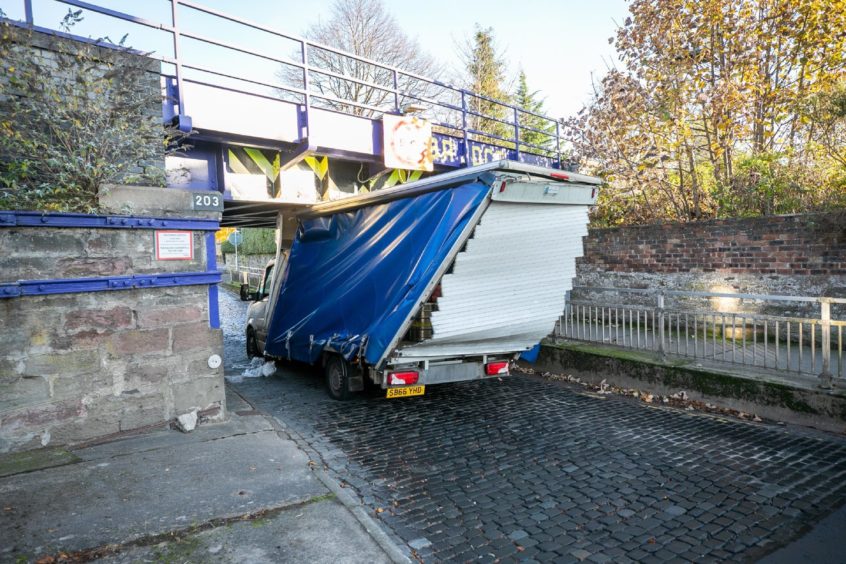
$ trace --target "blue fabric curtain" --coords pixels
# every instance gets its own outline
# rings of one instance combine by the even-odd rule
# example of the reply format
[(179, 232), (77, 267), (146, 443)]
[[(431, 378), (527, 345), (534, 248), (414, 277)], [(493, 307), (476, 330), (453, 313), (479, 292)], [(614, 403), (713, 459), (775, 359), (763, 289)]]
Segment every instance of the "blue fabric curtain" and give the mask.
[(361, 355), (372, 365), (381, 357), (405, 319), (422, 298), (423, 291), (473, 215), (486, 198), (490, 186), (476, 182), (330, 216), (303, 220), (292, 248), (269, 329), (266, 351), (273, 355), (310, 363), (316, 362), (327, 344), (340, 351), (347, 360)]

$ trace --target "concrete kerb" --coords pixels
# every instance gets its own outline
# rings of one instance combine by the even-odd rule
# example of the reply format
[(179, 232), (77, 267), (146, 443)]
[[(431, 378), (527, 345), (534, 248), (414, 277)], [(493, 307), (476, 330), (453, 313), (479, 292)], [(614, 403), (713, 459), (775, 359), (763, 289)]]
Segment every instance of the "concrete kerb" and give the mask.
[[(329, 491), (333, 493), (338, 501), (347, 508), (370, 536), (395, 564), (411, 564), (412, 560), (408, 552), (402, 548), (401, 542), (393, 538), (367, 511), (364, 505), (336, 480), (329, 476), (327, 472), (319, 468), (312, 468), (312, 472)], [(319, 461), (322, 465), (326, 466), (321, 455), (308, 444), (306, 440), (279, 420), (257, 408), (246, 398), (230, 387), (227, 387), (227, 393), (234, 393), (244, 402), (268, 421), (280, 436), (291, 440), (313, 460)]]
[(336, 497), (355, 517), (377, 544), (385, 551), (392, 561), (398, 564), (403, 563), (411, 563), (411, 560), (374, 519), (367, 513), (362, 504), (351, 495), (348, 490), (343, 488), (334, 480), (327, 475), (323, 470), (315, 469), (314, 473), (318, 478)]
[(840, 433), (846, 432), (846, 394), (841, 390), (829, 391), (819, 389), (814, 382), (793, 382), (768, 375), (750, 372), (742, 374), (694, 364), (683, 360), (664, 360), (639, 352), (610, 347), (575, 343), (544, 343), (534, 370), (564, 373), (579, 377), (586, 382), (597, 384), (604, 380), (606, 384), (626, 388), (638, 389), (661, 395), (671, 395), (683, 390), (694, 400), (708, 402), (720, 407), (757, 415), (767, 419), (817, 428), (826, 431)]

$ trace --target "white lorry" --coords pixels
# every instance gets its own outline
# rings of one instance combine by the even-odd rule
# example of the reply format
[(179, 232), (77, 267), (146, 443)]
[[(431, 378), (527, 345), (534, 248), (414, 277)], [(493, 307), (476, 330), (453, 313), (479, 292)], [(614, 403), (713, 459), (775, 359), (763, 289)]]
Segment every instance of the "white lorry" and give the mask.
[(313, 206), (298, 216), (299, 226), (288, 256), (280, 266), (270, 262), (257, 292), (242, 291), (242, 297), (251, 300), (246, 330), (248, 353), (323, 365), (329, 395), (338, 400), (364, 388), (365, 379), (384, 389), (388, 398), (422, 395), (428, 385), (508, 375), (510, 362), (548, 335), (562, 312), (587, 227), (589, 207), (595, 203), (600, 179), (509, 161), (502, 161), (433, 176), (418, 182)]

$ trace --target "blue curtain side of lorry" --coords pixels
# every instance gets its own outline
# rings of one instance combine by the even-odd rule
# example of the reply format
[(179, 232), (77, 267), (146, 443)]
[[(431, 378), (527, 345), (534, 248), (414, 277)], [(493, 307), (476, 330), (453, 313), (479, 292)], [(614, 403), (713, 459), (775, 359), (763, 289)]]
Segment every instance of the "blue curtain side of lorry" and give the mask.
[(446, 258), (475, 212), (487, 197), (490, 187), (480, 182), (471, 183), (331, 215), (303, 220), (291, 250), (268, 332), (266, 353), (312, 364), (318, 361), (323, 350), (327, 346), (339, 351), (348, 360), (361, 355), (371, 365), (380, 359), (405, 320), (421, 301), (423, 290)]

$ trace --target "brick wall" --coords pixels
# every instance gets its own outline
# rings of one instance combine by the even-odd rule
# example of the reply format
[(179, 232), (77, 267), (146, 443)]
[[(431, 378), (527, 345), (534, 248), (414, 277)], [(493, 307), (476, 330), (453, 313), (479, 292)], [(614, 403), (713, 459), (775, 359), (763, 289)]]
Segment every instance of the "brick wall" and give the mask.
[(825, 216), (798, 216), (794, 215), (705, 222), (690, 224), (678, 224), (591, 230), (585, 242), (585, 255), (579, 264), (615, 272), (633, 272), (646, 271), (655, 273), (714, 272), (737, 274), (840, 276), (846, 275), (846, 235), (842, 228), (838, 231), (833, 221), (820, 221)]
[[(166, 422), (181, 414), (197, 409), (207, 421), (224, 418), (224, 390), (222, 368), (209, 368), (210, 355), (222, 355), (222, 331), (210, 327), (209, 285), (195, 285), (0, 298), (0, 452), (72, 443)], [(125, 229), (46, 227), (4, 227), (0, 229), (0, 245), (4, 250), (0, 271), (0, 284), (23, 280), (70, 279), (132, 275), (207, 271), (204, 231), (194, 231), (194, 260), (156, 261), (154, 250), (154, 229)], [(136, 215), (204, 215), (190, 211), (190, 193), (163, 189), (114, 188), (104, 199), (104, 208), (119, 207)]]
[[(699, 223), (639, 226), (591, 230), (585, 240), (585, 254), (577, 263), (575, 286), (637, 288), (801, 296), (846, 297), (846, 231), (841, 214), (811, 214), (711, 221)], [(784, 315), (811, 313), (812, 306), (795, 303), (768, 304), (763, 309), (749, 302), (744, 309)], [(600, 293), (576, 292), (573, 297), (598, 299)], [(630, 301), (639, 301), (630, 295)]]

